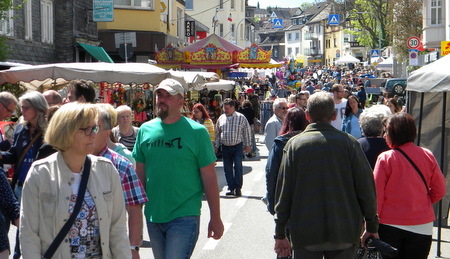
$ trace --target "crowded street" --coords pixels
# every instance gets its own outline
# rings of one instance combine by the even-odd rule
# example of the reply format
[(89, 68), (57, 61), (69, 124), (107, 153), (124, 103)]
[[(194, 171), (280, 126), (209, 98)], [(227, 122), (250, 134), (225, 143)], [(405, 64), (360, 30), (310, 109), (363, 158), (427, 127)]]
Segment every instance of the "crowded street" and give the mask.
[[(257, 157), (244, 159), (244, 184), (242, 197), (228, 197), (225, 195), (226, 189), (226, 181), (224, 175), (222, 161), (219, 159), (216, 166), (216, 172), (221, 192), (221, 213), (225, 228), (224, 236), (219, 240), (215, 240), (206, 237), (206, 231), (209, 218), (209, 212), (206, 200), (203, 200), (202, 213), (199, 238), (192, 257), (194, 259), (222, 259), (233, 258), (242, 259), (246, 258), (257, 259), (274, 259), (276, 256), (273, 250), (274, 242), (273, 238), (274, 224), (273, 218), (268, 212), (265, 205), (261, 202), (261, 198), (265, 195), (266, 190), (265, 183), (265, 169), (268, 153), (266, 147), (261, 143), (263, 135), (256, 135), (259, 153)], [(450, 228), (443, 228), (442, 232), (441, 255), (439, 258), (450, 258)], [(141, 258), (146, 259), (153, 259), (154, 257), (151, 249), (151, 245), (146, 228), (144, 226), (144, 241), (140, 251)], [(436, 240), (437, 232), (436, 226), (433, 230), (433, 242), (428, 259), (432, 259), (436, 258), (436, 252), (437, 244)], [(15, 226), (11, 226), (9, 237), (12, 246), (14, 248), (16, 228)]]

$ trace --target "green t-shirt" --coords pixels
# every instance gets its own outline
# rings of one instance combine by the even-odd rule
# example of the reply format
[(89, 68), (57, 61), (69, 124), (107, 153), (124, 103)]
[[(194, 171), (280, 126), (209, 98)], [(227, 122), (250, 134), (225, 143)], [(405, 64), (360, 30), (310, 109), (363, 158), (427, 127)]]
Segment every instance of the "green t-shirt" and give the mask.
[(137, 162), (145, 163), (146, 181), (146, 193), (149, 200), (146, 204), (144, 213), (149, 222), (160, 223), (168, 222), (178, 217), (200, 215), (201, 204), (203, 189), (200, 172), (200, 168), (207, 166), (216, 160), (211, 142), (206, 128), (202, 125), (183, 116), (178, 122), (171, 124), (165, 124), (158, 117), (142, 125), (137, 136), (135, 147), (133, 151), (133, 156)]

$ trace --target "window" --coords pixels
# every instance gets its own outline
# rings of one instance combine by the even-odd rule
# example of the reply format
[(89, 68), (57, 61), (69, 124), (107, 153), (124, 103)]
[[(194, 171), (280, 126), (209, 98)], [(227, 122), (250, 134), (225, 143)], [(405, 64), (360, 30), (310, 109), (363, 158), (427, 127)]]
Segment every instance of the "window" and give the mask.
[(344, 43), (348, 43), (349, 42), (349, 38), (348, 37), (344, 37)]
[(235, 24), (231, 24), (231, 29), (230, 27), (231, 32), (231, 36), (234, 40), (235, 36)]
[(300, 38), (300, 34), (301, 33), (297, 32), (295, 34), (295, 40), (299, 40)]
[(31, 40), (32, 38), (32, 7), (31, 2), (33, 1), (27, 0), (24, 5), (25, 21), (25, 39), (27, 40)]
[(287, 33), (287, 40), (290, 41), (291, 39), (291, 33)]
[(142, 8), (149, 9), (153, 10), (154, 8), (153, 0), (114, 0), (114, 4), (115, 6), (126, 7), (137, 7)]
[(10, 11), (7, 11), (3, 18), (5, 18), (1, 21), (0, 22), (0, 34), (7, 36), (14, 36), (14, 32), (13, 21), (14, 14), (13, 10), (8, 10)]
[(442, 16), (442, 1), (440, 0), (431, 0), (431, 9), (430, 7), (431, 13), (431, 25), (439, 25), (441, 24)]
[(185, 0), (185, 9), (187, 10), (191, 10), (195, 9), (193, 7), (193, 0)]
[(177, 18), (176, 16), (177, 22), (177, 37), (179, 38), (183, 38), (184, 36), (184, 29), (183, 25), (184, 23), (184, 19), (183, 15), (184, 13), (182, 9), (181, 8), (177, 8)]
[(230, 9), (234, 10), (235, 8), (235, 0), (230, 0)]
[(297, 19), (293, 19), (292, 21), (292, 25), (297, 25)]
[(52, 44), (53, 42), (53, 33), (54, 35), (53, 28), (53, 4), (52, 0), (41, 0), (41, 40), (42, 42)]
[(223, 0), (219, 0), (219, 9), (222, 10), (223, 10)]
[(292, 55), (292, 48), (288, 48), (287, 51), (288, 49), (288, 53), (286, 54), (291, 55)]
[(295, 54), (296, 56), (300, 54), (300, 50), (299, 49), (301, 48), (297, 47), (295, 49)]
[(337, 47), (337, 39), (335, 38), (333, 39), (334, 43), (334, 47)]
[(222, 37), (224, 36), (224, 27), (222, 23), (220, 24), (219, 25), (219, 36)]

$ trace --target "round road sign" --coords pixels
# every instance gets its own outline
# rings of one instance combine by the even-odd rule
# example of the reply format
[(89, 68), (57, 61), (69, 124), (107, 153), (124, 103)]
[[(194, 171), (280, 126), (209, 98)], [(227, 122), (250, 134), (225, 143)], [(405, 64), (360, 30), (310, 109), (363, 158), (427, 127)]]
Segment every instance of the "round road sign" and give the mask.
[(410, 49), (417, 49), (419, 47), (420, 43), (420, 41), (418, 37), (411, 37), (407, 40), (407, 44)]

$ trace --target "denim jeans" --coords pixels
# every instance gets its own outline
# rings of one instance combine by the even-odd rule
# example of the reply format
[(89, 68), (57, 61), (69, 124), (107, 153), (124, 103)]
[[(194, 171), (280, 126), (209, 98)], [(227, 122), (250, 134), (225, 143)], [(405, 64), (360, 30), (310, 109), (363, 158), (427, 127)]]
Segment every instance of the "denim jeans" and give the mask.
[[(235, 189), (241, 190), (243, 183), (243, 167), (242, 163), (243, 157), (243, 143), (239, 143), (238, 145), (232, 146), (228, 146), (222, 145), (222, 151), (224, 170), (229, 190), (237, 190)], [(233, 164), (234, 166), (234, 173), (233, 170)]]
[(199, 232), (200, 216), (187, 216), (178, 218), (166, 223), (153, 223), (147, 220), (147, 227), (153, 252), (155, 259), (186, 259), (190, 258), (195, 247), (198, 238)]

